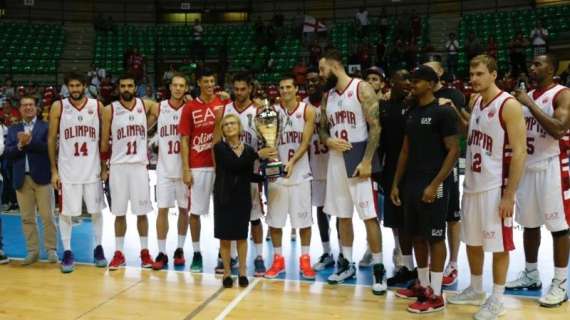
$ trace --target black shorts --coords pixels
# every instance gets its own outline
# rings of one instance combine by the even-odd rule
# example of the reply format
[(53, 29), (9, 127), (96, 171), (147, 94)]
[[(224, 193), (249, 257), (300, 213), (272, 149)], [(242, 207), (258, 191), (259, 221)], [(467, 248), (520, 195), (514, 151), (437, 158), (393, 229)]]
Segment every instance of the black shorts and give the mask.
[(449, 187), (449, 205), (447, 214), (446, 221), (451, 222), (455, 222), (460, 221), (460, 206), (459, 173), (459, 166), (458, 161), (452, 171), (448, 177), (446, 182)]
[(427, 185), (426, 183), (412, 183), (408, 182), (404, 188), (403, 193), (403, 231), (413, 237), (420, 237), (426, 240), (441, 240), (445, 239), (446, 233), (446, 220), (449, 203), (449, 188), (447, 183), (443, 183), (437, 193), (436, 200), (432, 203), (426, 203), (421, 200), (424, 190)]

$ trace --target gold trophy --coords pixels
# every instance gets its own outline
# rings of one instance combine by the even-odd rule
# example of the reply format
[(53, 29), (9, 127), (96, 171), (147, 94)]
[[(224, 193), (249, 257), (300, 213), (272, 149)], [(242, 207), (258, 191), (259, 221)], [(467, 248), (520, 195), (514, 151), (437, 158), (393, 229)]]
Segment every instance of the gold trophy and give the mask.
[[(254, 120), (256, 132), (264, 147), (268, 147), (277, 148), (278, 138), (280, 134), (281, 125), (278, 112), (271, 108), (267, 99), (264, 99), (261, 111), (256, 115)], [(262, 162), (261, 167), (262, 175), (267, 178), (277, 178), (284, 175), (283, 164), (277, 159), (269, 159)]]

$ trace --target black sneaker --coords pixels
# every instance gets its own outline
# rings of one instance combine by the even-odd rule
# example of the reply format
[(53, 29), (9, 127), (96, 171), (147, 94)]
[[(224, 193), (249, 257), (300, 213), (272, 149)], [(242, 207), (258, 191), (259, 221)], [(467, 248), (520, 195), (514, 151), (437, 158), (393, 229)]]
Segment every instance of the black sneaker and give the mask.
[(385, 275), (386, 273), (384, 265), (381, 263), (377, 264), (372, 265), (373, 277), (372, 292), (376, 295), (382, 295), (386, 292), (387, 288), (387, 284)]
[(339, 260), (337, 263), (339, 266), (336, 272), (329, 276), (327, 280), (329, 284), (336, 284), (341, 283), (348, 279), (356, 277), (356, 269), (355, 264), (350, 262), (342, 257), (339, 256)]
[(249, 281), (247, 277), (245, 276), (239, 276), (238, 281), (239, 286), (243, 288), (248, 286), (249, 285)]
[(224, 267), (222, 259), (220, 255), (218, 255), (217, 264), (215, 268), (215, 274), (223, 274), (224, 272)]
[(344, 260), (345, 260), (343, 253), (339, 253), (337, 260), (337, 268), (341, 268), (342, 262)]
[(417, 279), (417, 268), (412, 271), (411, 271), (406, 267), (401, 267), (394, 275), (393, 277), (389, 278), (388, 277), (387, 284), (389, 286), (394, 286), (400, 284), (407, 284), (409, 281)]
[(223, 286), (225, 288), (231, 288), (233, 285), (233, 280), (231, 276), (230, 276), (223, 278), (223, 282), (222, 280)]

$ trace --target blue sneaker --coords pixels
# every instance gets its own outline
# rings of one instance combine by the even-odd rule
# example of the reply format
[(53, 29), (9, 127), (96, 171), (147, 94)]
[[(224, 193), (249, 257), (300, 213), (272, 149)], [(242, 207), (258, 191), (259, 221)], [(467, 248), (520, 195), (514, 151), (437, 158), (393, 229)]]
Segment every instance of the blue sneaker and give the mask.
[(74, 257), (72, 251), (68, 250), (66, 250), (63, 255), (60, 268), (62, 273), (70, 273), (74, 271)]
[(254, 261), (254, 276), (257, 277), (264, 277), (264, 276), (266, 272), (266, 267), (265, 267), (263, 258), (260, 256), (258, 256)]
[(96, 267), (103, 268), (107, 267), (107, 261), (105, 257), (103, 249), (101, 245), (98, 245), (94, 250), (94, 260)]

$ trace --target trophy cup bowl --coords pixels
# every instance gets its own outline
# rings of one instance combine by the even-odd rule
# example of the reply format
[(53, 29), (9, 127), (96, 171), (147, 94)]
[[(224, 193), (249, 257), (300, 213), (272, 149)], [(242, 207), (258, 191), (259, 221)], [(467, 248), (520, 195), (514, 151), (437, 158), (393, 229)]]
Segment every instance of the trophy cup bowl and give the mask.
[[(281, 126), (278, 112), (270, 108), (267, 100), (264, 100), (264, 105), (261, 111), (255, 117), (254, 121), (257, 134), (263, 145), (263, 147), (277, 148), (277, 140), (280, 133)], [(284, 175), (283, 164), (277, 159), (269, 159), (263, 161), (261, 167), (262, 175), (267, 178), (277, 178)]]

